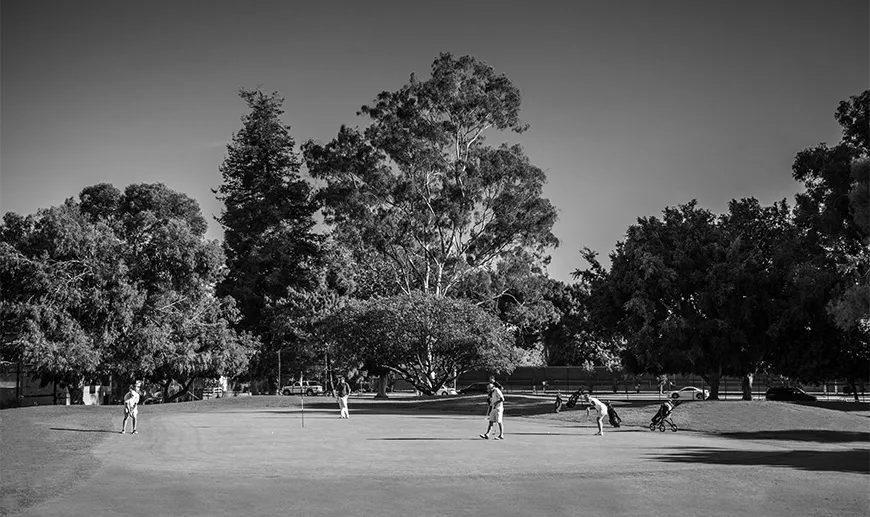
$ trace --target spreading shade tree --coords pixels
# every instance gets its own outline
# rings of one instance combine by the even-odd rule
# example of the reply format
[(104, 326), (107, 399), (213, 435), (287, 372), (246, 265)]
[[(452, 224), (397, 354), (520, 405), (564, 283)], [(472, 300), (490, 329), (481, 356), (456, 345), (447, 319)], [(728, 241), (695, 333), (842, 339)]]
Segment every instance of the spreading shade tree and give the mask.
[(867, 379), (870, 367), (868, 279), (870, 272), (870, 241), (868, 237), (868, 118), (870, 90), (841, 103), (835, 116), (843, 128), (843, 140), (833, 148), (823, 144), (797, 153), (792, 176), (805, 185), (792, 212), (784, 201), (763, 207), (755, 199), (731, 200), (728, 213), (718, 217), (692, 203), (664, 209), (663, 218), (649, 217), (638, 219), (611, 255), (611, 270), (606, 272), (588, 251), (589, 269), (575, 272), (589, 287), (588, 313), (601, 328), (625, 340), (628, 368), (652, 373), (689, 372), (701, 375), (711, 387), (711, 398), (717, 398), (721, 375), (744, 376), (744, 398), (750, 398), (751, 376), (758, 371), (776, 373), (804, 383), (846, 378), (854, 390), (855, 381)]
[(711, 386), (711, 399), (718, 399), (721, 376), (748, 376), (766, 367), (767, 354), (773, 347), (773, 327), (788, 306), (786, 281), (792, 271), (794, 230), (786, 203), (763, 207), (754, 199), (731, 201), (728, 213), (718, 217), (706, 210), (698, 208), (695, 202), (664, 209), (662, 218), (652, 217), (641, 218), (627, 231), (625, 241), (619, 243), (611, 256), (611, 270), (605, 271), (593, 259), (592, 268), (578, 273), (590, 287), (589, 310), (601, 329), (608, 329), (617, 340), (625, 344), (628, 367), (638, 373), (680, 372), (698, 374)]
[[(186, 393), (196, 378), (236, 374), (244, 369), (253, 348), (252, 338), (229, 328), (237, 316), (231, 299), (218, 299), (214, 288), (223, 276), (223, 256), (218, 242), (205, 240), (206, 224), (195, 201), (160, 184), (133, 184), (122, 192), (107, 183), (85, 188), (79, 198), (25, 217), (7, 213), (0, 231), (0, 280), (3, 286), (2, 310), (4, 322), (3, 355), (34, 366), (42, 379), (66, 382), (73, 387), (111, 375), (119, 382), (144, 378), (163, 385), (166, 401)], [(182, 390), (170, 394), (173, 383), (181, 384)]]
[(499, 319), (468, 301), (415, 292), (408, 294), (351, 302), (326, 319), (321, 327), (324, 338), (333, 345), (337, 354), (391, 372), (410, 383), (420, 392), (431, 395), (464, 373), (476, 369), (495, 371), (510, 370), (516, 360), (512, 337)]
[(801, 232), (802, 250), (791, 285), (792, 309), (780, 324), (780, 331), (789, 337), (790, 345), (784, 345), (777, 353), (778, 368), (782, 373), (797, 378), (815, 381), (840, 377), (846, 378), (853, 387), (856, 380), (866, 380), (870, 369), (870, 260), (870, 215), (868, 211), (868, 184), (870, 180), (870, 150), (868, 124), (870, 117), (870, 89), (840, 103), (834, 115), (842, 129), (842, 140), (832, 148), (824, 144), (798, 152), (793, 165), (793, 175), (806, 189), (796, 196), (795, 221)]

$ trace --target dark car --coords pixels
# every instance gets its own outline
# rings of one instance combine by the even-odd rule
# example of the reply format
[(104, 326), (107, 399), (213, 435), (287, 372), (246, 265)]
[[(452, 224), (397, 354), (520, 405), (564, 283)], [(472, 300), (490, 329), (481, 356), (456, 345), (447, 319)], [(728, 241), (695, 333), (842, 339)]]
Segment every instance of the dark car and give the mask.
[(458, 394), (462, 395), (466, 394), (483, 393), (488, 393), (488, 382), (475, 382), (464, 388), (458, 390)]
[(816, 397), (808, 394), (799, 388), (783, 387), (774, 387), (767, 390), (765, 398), (766, 400), (775, 401), (817, 401)]

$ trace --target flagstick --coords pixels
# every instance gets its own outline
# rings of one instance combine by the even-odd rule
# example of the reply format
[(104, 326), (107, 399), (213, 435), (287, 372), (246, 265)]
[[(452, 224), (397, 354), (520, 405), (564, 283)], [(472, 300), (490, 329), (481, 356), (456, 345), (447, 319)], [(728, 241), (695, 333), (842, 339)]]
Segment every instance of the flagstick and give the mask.
[(302, 413), (301, 417), (302, 422), (302, 426), (304, 429), (304, 392), (301, 397), (301, 413)]

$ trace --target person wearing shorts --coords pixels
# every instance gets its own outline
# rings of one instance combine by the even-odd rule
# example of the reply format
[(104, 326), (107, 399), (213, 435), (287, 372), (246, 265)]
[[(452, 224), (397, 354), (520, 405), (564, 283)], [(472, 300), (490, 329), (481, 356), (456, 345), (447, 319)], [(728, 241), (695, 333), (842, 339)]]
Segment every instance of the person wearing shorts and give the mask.
[(504, 398), (503, 394), (500, 389), (496, 387), (492, 382), (487, 386), (489, 395), (488, 423), (487, 432), (478, 436), (487, 440), (494, 424), (498, 424), (499, 434), (494, 438), (497, 440), (503, 440), (503, 420)]
[(138, 406), (140, 398), (139, 394), (136, 391), (134, 385), (130, 385), (128, 391), (124, 397), (124, 416), (121, 434), (126, 434), (126, 427), (128, 418), (132, 418), (132, 434), (138, 434), (137, 428)]
[(603, 436), (603, 419), (608, 413), (607, 406), (598, 399), (587, 394), (583, 394), (584, 400), (588, 405), (587, 408), (587, 414), (588, 416), (588, 411), (594, 407), (598, 413), (597, 420), (598, 432), (594, 435), (599, 436)]
[(350, 392), (350, 387), (343, 377), (340, 377), (337, 385), (336, 392), (340, 410), (340, 418), (349, 419), (348, 403), (348, 399)]

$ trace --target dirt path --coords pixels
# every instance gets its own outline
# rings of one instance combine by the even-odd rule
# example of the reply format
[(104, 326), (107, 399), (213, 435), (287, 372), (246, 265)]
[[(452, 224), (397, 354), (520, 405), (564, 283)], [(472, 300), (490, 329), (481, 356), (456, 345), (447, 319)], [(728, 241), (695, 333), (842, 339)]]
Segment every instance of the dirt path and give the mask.
[(596, 429), (557, 421), (508, 418), (505, 441), (482, 440), (476, 436), (486, 428), (481, 416), (353, 414), (350, 420), (337, 419), (335, 411), (306, 410), (304, 429), (298, 409), (262, 408), (162, 415), (143, 418), (139, 435), (112, 435), (94, 451), (101, 465), (90, 479), (69, 492), (29, 509), (24, 515), (79, 516), (106, 515), (377, 515), (381, 516), (436, 515), (657, 515), (864, 515), (870, 508), (867, 486), (870, 463), (870, 444), (844, 441), (833, 443), (737, 440), (687, 432), (661, 433), (634, 428), (608, 429), (602, 438), (591, 435)]

